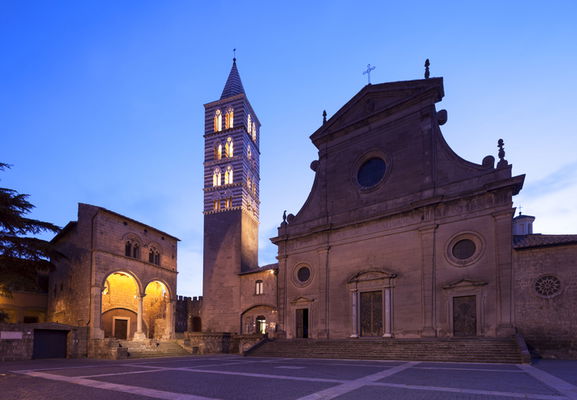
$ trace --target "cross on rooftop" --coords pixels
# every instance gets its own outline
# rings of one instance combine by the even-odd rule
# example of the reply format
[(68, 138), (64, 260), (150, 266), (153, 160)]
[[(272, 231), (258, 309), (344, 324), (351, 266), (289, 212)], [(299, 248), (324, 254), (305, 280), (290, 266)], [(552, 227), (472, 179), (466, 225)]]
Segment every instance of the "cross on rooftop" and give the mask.
[(367, 70), (362, 73), (368, 75), (368, 84), (371, 84), (370, 79), (370, 75), (371, 71), (375, 69), (376, 67), (369, 64), (367, 66)]

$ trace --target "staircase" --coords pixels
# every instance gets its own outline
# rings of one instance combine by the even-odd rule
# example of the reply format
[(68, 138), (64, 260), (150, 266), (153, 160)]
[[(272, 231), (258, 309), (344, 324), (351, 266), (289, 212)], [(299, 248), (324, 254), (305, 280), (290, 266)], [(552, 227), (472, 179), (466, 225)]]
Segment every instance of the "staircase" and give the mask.
[(174, 357), (187, 356), (191, 354), (178, 344), (177, 341), (158, 341), (154, 340), (136, 341), (125, 341), (121, 340), (119, 342), (122, 347), (126, 347), (128, 350), (128, 359), (139, 358), (166, 357)]
[(247, 352), (246, 356), (271, 357), (302, 358), (364, 359), (379, 360), (399, 360), (455, 362), (508, 363), (524, 363), (521, 350), (515, 338), (446, 338), (394, 339), (353, 339), (331, 340), (296, 339), (279, 339), (267, 342)]

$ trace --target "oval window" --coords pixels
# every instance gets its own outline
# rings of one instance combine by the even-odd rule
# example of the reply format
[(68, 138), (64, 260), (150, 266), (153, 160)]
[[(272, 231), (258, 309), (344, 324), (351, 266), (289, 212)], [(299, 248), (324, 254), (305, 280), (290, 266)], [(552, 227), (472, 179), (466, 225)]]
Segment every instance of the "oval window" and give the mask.
[(358, 182), (361, 186), (366, 188), (374, 186), (380, 182), (383, 177), (385, 173), (386, 167), (384, 160), (380, 158), (375, 157), (369, 159), (362, 164), (357, 174), (357, 178)]
[(454, 244), (452, 249), (452, 253), (454, 257), (460, 260), (465, 260), (471, 257), (475, 254), (476, 249), (476, 245), (472, 240), (468, 239), (463, 239)]
[(303, 283), (308, 281), (310, 277), (311, 273), (309, 268), (307, 267), (301, 267), (297, 272), (297, 277), (300, 282)]

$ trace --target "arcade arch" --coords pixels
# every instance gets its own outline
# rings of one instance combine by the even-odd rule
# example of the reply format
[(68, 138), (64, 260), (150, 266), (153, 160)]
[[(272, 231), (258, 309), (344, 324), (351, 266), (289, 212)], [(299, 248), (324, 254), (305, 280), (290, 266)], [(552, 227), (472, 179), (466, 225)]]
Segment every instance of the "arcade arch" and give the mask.
[(108, 275), (105, 280), (102, 291), (101, 314), (101, 324), (105, 337), (114, 337), (120, 339), (132, 339), (138, 330), (139, 297), (140, 291), (140, 286), (138, 281), (132, 274), (122, 271), (117, 271)]
[(170, 298), (171, 298), (169, 290), (166, 284), (158, 280), (155, 280), (148, 283), (145, 289), (145, 293), (143, 303), (143, 318), (145, 323), (148, 327), (147, 338), (164, 338), (170, 335), (172, 320), (171, 303)]

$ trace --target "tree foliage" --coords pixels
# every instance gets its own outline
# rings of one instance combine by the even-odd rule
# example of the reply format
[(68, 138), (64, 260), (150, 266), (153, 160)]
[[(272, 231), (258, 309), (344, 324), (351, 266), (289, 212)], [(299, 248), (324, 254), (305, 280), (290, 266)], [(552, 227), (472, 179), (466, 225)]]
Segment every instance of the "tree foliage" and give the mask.
[[(60, 228), (50, 223), (28, 218), (24, 215), (29, 214), (34, 207), (28, 200), (28, 195), (19, 193), (14, 190), (0, 187), (0, 294), (10, 294), (12, 290), (34, 289), (38, 271), (46, 271), (51, 269), (50, 257), (57, 256), (49, 242), (30, 236), (45, 232), (59, 232)], [(0, 172), (11, 167), (4, 163), (0, 163)]]

